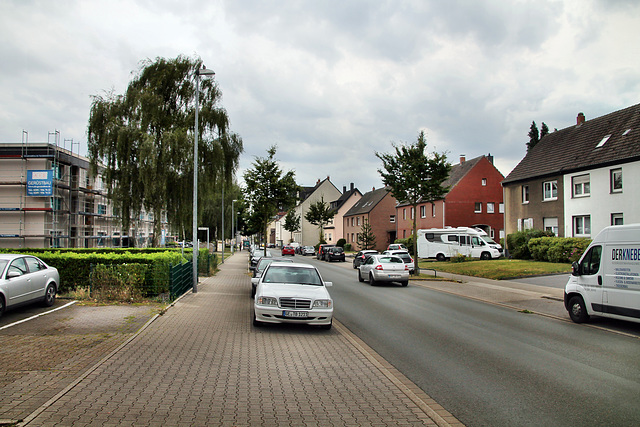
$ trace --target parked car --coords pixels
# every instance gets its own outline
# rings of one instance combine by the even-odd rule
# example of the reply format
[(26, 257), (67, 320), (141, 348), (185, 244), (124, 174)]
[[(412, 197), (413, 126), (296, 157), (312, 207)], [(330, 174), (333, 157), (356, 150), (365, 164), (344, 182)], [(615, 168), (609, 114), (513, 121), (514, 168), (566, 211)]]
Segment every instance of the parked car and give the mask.
[(415, 270), (414, 260), (413, 259), (410, 255), (408, 251), (404, 250), (388, 250), (383, 252), (384, 255), (392, 255), (400, 257), (403, 261), (403, 262), (409, 266), (409, 271), (412, 275)]
[(57, 291), (60, 283), (58, 270), (54, 267), (49, 266), (37, 257), (17, 254), (0, 254), (0, 316), (7, 309), (34, 302), (40, 302), (47, 307), (54, 304)]
[(390, 250), (403, 250), (408, 251), (408, 249), (405, 245), (400, 243), (401, 244), (389, 244), (387, 248), (388, 252)]
[(354, 258), (353, 263), (353, 268), (355, 269), (359, 267), (359, 266), (363, 264), (367, 257), (375, 254), (379, 254), (379, 252), (375, 250), (362, 250), (357, 253)]
[(403, 286), (407, 286), (409, 278), (409, 267), (405, 264), (401, 258), (393, 255), (370, 255), (358, 269), (358, 279), (361, 283), (367, 279), (372, 286), (379, 282), (398, 282)]
[(330, 329), (332, 325), (333, 307), (333, 302), (327, 288), (332, 286), (332, 282), (324, 282), (318, 270), (313, 265), (296, 263), (282, 263), (274, 262), (269, 265), (260, 278), (251, 278), (252, 284), (256, 285), (253, 322), (254, 326), (261, 326), (265, 323), (301, 323), (320, 326), (325, 329)]
[(301, 250), (301, 255), (305, 256), (307, 255), (311, 255), (311, 256), (315, 255), (315, 248), (312, 246), (303, 246)]
[(340, 261), (345, 262), (346, 258), (345, 259), (345, 254), (343, 248), (341, 247), (335, 246), (337, 247), (332, 247), (326, 248), (325, 254), (324, 256), (324, 260), (329, 262), (336, 261)]
[(267, 257), (271, 257), (273, 256), (271, 252), (267, 250), (265, 255), (264, 249), (261, 249), (256, 251), (251, 255), (250, 260), (250, 267), (248, 268), (255, 267), (260, 258)]
[[(292, 258), (266, 258), (262, 257), (258, 262), (256, 266), (252, 268), (253, 277), (261, 277), (267, 267), (273, 262), (293, 262)], [(251, 295), (252, 299), (255, 295), (256, 287), (252, 282), (252, 293)]]
[(318, 248), (318, 250), (316, 254), (316, 258), (320, 260), (323, 260), (324, 258), (326, 249), (330, 247), (335, 247), (335, 245), (333, 244), (321, 244)]
[(282, 248), (281, 255), (283, 256), (288, 255), (295, 256), (295, 251), (294, 247), (290, 246), (285, 246)]

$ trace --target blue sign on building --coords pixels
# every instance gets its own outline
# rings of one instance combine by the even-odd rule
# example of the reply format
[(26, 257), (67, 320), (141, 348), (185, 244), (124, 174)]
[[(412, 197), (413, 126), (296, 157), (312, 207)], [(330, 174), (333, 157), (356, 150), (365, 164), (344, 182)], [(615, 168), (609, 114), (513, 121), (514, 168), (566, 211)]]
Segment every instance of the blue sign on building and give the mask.
[(27, 173), (27, 196), (49, 197), (53, 195), (53, 170), (29, 170)]

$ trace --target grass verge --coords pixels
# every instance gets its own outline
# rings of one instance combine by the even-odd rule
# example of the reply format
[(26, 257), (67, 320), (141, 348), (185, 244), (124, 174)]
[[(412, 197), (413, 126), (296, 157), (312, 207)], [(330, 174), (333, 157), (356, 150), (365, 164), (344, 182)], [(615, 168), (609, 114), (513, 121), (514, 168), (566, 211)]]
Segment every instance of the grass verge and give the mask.
[[(499, 259), (485, 261), (479, 260), (460, 262), (457, 263), (422, 260), (418, 263), (420, 268), (431, 269), (441, 272), (499, 280), (552, 274), (571, 273), (571, 265), (563, 263), (552, 263), (527, 260)], [(433, 279), (433, 274), (426, 273), (422, 273), (421, 277)]]

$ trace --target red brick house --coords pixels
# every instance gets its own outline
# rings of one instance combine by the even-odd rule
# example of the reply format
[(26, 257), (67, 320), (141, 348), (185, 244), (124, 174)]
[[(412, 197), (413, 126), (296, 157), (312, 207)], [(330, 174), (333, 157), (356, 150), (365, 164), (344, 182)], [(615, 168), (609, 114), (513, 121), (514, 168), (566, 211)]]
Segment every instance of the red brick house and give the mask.
[(360, 250), (358, 243), (358, 236), (361, 232), (364, 221), (368, 221), (376, 238), (376, 249), (380, 251), (386, 250), (389, 243), (393, 243), (396, 238), (396, 227), (395, 223), (396, 201), (393, 197), (384, 187), (364, 194), (343, 216), (343, 233), (347, 243), (351, 244), (353, 250)]
[[(488, 235), (497, 240), (504, 237), (504, 211), (502, 181), (504, 177), (493, 164), (493, 156), (485, 155), (467, 161), (464, 156), (460, 156), (460, 163), (452, 166), (449, 177), (443, 184), (451, 188), (444, 199), (420, 203), (417, 208), (417, 229), (455, 227), (475, 227), (483, 229)], [(397, 239), (411, 237), (413, 218), (412, 206), (400, 203), (396, 208)]]

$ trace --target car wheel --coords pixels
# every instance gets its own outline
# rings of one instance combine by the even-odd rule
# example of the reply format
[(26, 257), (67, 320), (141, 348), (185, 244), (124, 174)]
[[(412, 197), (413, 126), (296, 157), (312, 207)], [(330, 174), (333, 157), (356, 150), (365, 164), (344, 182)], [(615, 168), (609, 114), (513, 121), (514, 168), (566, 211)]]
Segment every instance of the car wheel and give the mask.
[(332, 327), (332, 320), (329, 324), (325, 325), (321, 325), (320, 328), (326, 330), (330, 330)]
[(55, 284), (51, 283), (47, 287), (45, 291), (45, 295), (43, 301), (43, 305), (49, 307), (53, 305), (55, 301), (56, 293), (56, 288)]
[(258, 320), (257, 319), (255, 312), (254, 310), (253, 317), (253, 326), (258, 327), (260, 327), (264, 325), (264, 323)]
[(364, 282), (364, 279), (362, 278), (360, 270), (359, 269), (357, 273), (359, 282)]
[(481, 260), (490, 260), (491, 258), (491, 257), (490, 253), (486, 252), (482, 252), (484, 253), (481, 253)]
[(445, 258), (444, 254), (440, 253), (439, 252), (436, 256), (436, 260), (442, 262), (443, 260), (444, 262), (446, 258)]
[(4, 299), (1, 295), (0, 297), (0, 317), (2, 316), (6, 308)]
[(579, 296), (573, 296), (569, 301), (569, 305), (568, 310), (570, 317), (575, 323), (582, 323), (588, 321), (590, 317), (587, 312), (585, 304), (583, 299)]
[(251, 298), (253, 298), (251, 299), (255, 298), (256, 291), (256, 287), (254, 286), (252, 286)]
[(404, 287), (408, 286), (408, 281), (403, 281), (402, 280), (401, 285)]
[(369, 276), (369, 283), (371, 286), (375, 286), (376, 282), (374, 278), (372, 273), (370, 273)]

